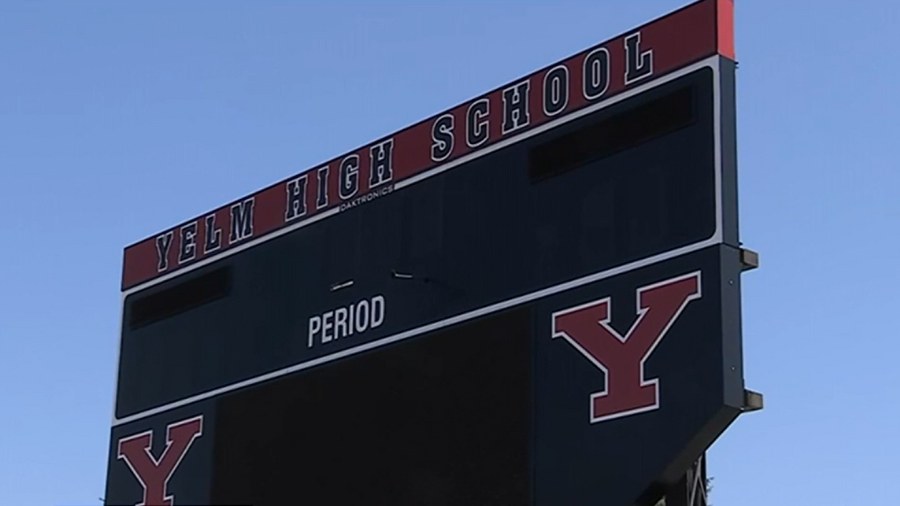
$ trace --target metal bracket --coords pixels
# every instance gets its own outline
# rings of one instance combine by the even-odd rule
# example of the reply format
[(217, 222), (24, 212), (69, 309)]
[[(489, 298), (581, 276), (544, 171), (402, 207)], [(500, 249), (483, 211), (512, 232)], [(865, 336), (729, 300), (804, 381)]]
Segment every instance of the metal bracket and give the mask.
[(764, 406), (764, 398), (762, 393), (761, 393), (746, 389), (744, 391), (744, 399), (742, 408), (742, 412), (750, 412), (762, 410)]
[(752, 250), (744, 248), (740, 248), (740, 259), (742, 266), (742, 271), (747, 271), (755, 269), (759, 267), (759, 254)]
[(350, 279), (345, 281), (336, 283), (331, 286), (330, 289), (331, 292), (335, 292), (343, 289), (348, 288), (354, 285), (354, 280)]
[(392, 273), (392, 277), (395, 279), (402, 279), (407, 280), (412, 279), (414, 278), (413, 274), (409, 273), (399, 272), (393, 269)]

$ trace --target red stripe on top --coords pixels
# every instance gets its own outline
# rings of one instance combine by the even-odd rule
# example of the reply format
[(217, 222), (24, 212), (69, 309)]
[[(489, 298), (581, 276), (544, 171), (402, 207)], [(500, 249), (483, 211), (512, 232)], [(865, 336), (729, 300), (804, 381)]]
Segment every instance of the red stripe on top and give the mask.
[[(640, 85), (716, 53), (734, 59), (733, 0), (703, 0), (663, 17), (482, 95), (389, 136), (393, 141), (393, 177), (390, 183), (396, 183), (489, 146), (501, 140), (513, 138), (539, 125), (568, 115), (591, 104)], [(304, 175), (296, 174), (234, 203), (254, 199), (252, 236), (230, 244), (232, 203), (125, 248), (122, 288), (126, 289), (180, 269), (314, 216), (320, 212), (340, 206), (340, 162), (353, 153), (358, 156), (359, 189), (350, 200), (370, 192), (370, 147), (385, 139), (370, 144), (328, 161), (328, 204), (317, 210), (317, 170), (327, 164), (318, 164), (306, 172), (306, 215), (287, 221), (288, 183)], [(599, 48), (607, 49), (609, 56), (609, 85), (601, 98), (589, 100), (582, 93), (584, 57)], [(503, 133), (503, 90), (525, 80), (529, 82), (528, 96), (524, 98), (529, 105), (529, 125), (510, 132)], [(551, 117), (543, 109), (543, 85), (547, 71), (563, 64), (569, 71), (568, 101), (564, 109)], [(625, 37), (640, 31), (640, 51), (653, 51), (653, 74), (634, 83), (625, 83)], [(469, 106), (481, 99), (488, 99), (488, 140), (475, 148), (466, 144), (466, 120)], [(438, 162), (431, 159), (432, 128), (437, 118), (447, 114), (453, 115), (455, 143), (449, 156)], [(197, 221), (196, 252), (193, 258), (180, 262), (181, 226)], [(206, 253), (205, 217), (215, 213), (215, 227), (221, 230), (221, 246)], [(157, 237), (169, 233), (173, 234), (164, 268), (160, 270), (157, 252)], [(355, 207), (352, 212), (366, 212)]]
[(734, 32), (734, 0), (717, 0), (717, 24), (718, 42), (717, 47), (720, 54), (732, 60), (736, 60)]

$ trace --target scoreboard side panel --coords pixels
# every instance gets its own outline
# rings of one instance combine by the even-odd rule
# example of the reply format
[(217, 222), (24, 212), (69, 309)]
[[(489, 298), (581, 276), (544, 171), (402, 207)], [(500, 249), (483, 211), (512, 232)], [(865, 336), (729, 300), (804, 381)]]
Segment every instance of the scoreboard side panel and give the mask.
[(714, 246), (701, 251), (655, 264), (543, 299), (534, 308), (539, 321), (535, 331), (536, 360), (535, 443), (535, 505), (576, 504), (633, 504), (648, 489), (669, 479), (674, 481), (739, 414), (744, 380), (739, 362), (740, 329), (722, 309), (732, 309), (740, 300), (738, 251), (728, 246)]

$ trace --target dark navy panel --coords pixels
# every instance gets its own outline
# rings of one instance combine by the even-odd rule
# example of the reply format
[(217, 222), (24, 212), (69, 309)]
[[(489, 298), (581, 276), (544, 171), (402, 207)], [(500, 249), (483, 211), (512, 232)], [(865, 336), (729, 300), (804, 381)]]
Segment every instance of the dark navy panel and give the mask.
[[(128, 297), (125, 304), (116, 414), (121, 417), (417, 327), (499, 301), (710, 238), (716, 228), (713, 134), (712, 69), (703, 69), (635, 97), (406, 188), (397, 188), (390, 194)], [(377, 328), (323, 344), (308, 346), (309, 318), (378, 295), (385, 297), (385, 319)], [(170, 307), (166, 317), (148, 323), (153, 311), (143, 308), (141, 325), (130, 326), (133, 311), (149, 297), (223, 268), (229, 269), (227, 292), (177, 312)], [(594, 147), (579, 152), (585, 155), (581, 164), (543, 178), (528, 173), (530, 159), (544, 147), (579, 132), (605, 132)], [(641, 106), (689, 88), (692, 119), (686, 126), (646, 138), (631, 113), (650, 123), (661, 120)], [(354, 285), (334, 292), (332, 286), (352, 280)], [(628, 131), (607, 128), (619, 124), (632, 125)]]
[[(165, 426), (202, 413), (205, 433), (193, 445), (172, 479), (169, 490), (190, 504), (277, 504), (309, 499), (317, 504), (351, 505), (365, 498), (393, 498), (392, 504), (477, 504), (555, 506), (562, 504), (631, 504), (667, 476), (678, 476), (739, 414), (743, 390), (740, 343), (740, 250), (720, 244), (433, 332), (362, 353), (115, 428), (112, 441), (153, 429), (153, 456), (163, 455)], [(552, 338), (552, 314), (607, 297), (611, 299), (611, 326), (624, 335), (636, 320), (636, 290), (692, 272), (700, 274), (701, 298), (689, 302), (646, 361), (644, 378), (659, 380), (659, 409), (598, 423), (589, 422), (590, 395), (605, 388), (607, 376), (565, 340)], [(141, 488), (122, 460), (117, 460), (114, 443), (110, 457), (108, 504), (136, 504)]]

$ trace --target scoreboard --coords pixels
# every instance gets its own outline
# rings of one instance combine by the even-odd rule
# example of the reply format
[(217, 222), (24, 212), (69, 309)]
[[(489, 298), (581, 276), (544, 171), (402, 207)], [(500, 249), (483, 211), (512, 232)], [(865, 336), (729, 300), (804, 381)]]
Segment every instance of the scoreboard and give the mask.
[(622, 504), (653, 503), (655, 491), (676, 481), (738, 415), (744, 405), (740, 312), (741, 247), (738, 241), (732, 0), (703, 0), (430, 118), (130, 246), (124, 252), (121, 342), (105, 501), (109, 505), (517, 505)]

